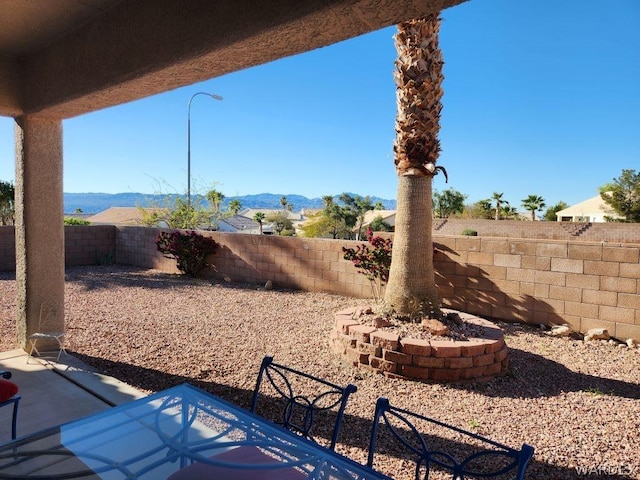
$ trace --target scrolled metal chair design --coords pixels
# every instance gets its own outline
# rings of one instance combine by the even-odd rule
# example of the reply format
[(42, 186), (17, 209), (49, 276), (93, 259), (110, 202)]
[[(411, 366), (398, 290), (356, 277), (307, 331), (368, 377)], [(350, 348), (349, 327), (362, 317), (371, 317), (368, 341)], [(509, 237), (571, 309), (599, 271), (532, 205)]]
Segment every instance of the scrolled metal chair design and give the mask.
[[(317, 443), (313, 435), (317, 414), (332, 411), (335, 416), (329, 448), (335, 449), (344, 414), (345, 409), (349, 396), (358, 389), (355, 385), (349, 384), (345, 387), (340, 386), (298, 370), (274, 362), (272, 356), (266, 356), (262, 361), (252, 400), (251, 411), (263, 416), (258, 410), (261, 396), (261, 388), (263, 384), (268, 383), (284, 403), (283, 411), (274, 422), (293, 432), (301, 435)], [(304, 395), (299, 393), (292, 382), (293, 378), (310, 380), (322, 390), (317, 390), (311, 395)]]
[[(390, 433), (390, 437), (405, 450), (409, 450), (416, 458), (415, 480), (428, 479), (431, 467), (435, 465), (450, 472), (453, 480), (463, 480), (469, 478), (497, 478), (511, 473), (516, 480), (524, 480), (527, 466), (534, 453), (534, 448), (524, 443), (519, 451), (482, 436), (407, 410), (391, 406), (388, 398), (379, 398), (377, 401), (370, 441), (367, 465), (372, 468), (380, 424), (385, 425)], [(472, 438), (484, 445), (482, 449), (460, 460), (453, 455), (444, 451), (430, 449), (424, 436), (415, 426), (416, 421), (422, 421), (457, 432), (464, 437)], [(481, 460), (486, 460), (479, 469)]]

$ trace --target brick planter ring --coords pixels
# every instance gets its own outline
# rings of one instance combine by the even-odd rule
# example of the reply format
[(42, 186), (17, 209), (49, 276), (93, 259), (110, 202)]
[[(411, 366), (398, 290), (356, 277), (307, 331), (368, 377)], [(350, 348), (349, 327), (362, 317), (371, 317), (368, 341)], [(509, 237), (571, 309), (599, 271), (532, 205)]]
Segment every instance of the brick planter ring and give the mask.
[(434, 382), (488, 381), (508, 371), (508, 349), (505, 343), (502, 330), (492, 323), (482, 318), (470, 314), (458, 313), (463, 320), (483, 327), (484, 333), (481, 337), (471, 338), (467, 341), (431, 340), (412, 338), (402, 338), (393, 333), (362, 324), (353, 318), (357, 308), (353, 308), (337, 312), (331, 338), (332, 348), (349, 363), (355, 366), (392, 377)]

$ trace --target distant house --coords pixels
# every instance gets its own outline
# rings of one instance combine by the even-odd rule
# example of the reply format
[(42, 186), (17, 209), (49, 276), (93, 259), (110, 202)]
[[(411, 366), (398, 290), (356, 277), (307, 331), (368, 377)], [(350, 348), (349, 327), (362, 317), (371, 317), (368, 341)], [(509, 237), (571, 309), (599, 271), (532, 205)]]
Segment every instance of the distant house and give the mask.
[(599, 223), (606, 222), (605, 217), (618, 218), (623, 218), (615, 213), (602, 199), (599, 195), (569, 207), (556, 213), (557, 221), (574, 222)]
[(395, 225), (396, 210), (370, 210), (365, 213), (363, 227), (364, 231), (370, 225), (376, 217), (380, 216), (384, 222), (392, 227), (396, 226)]
[[(110, 207), (110, 208), (91, 216), (86, 219), (93, 224), (129, 225), (144, 225), (143, 212), (137, 207)], [(153, 208), (145, 208), (146, 213), (163, 212), (163, 209)], [(160, 227), (166, 227), (166, 224), (161, 224)]]
[[(234, 215), (233, 217), (218, 219), (218, 231), (225, 232), (251, 234), (260, 234), (260, 227), (259, 223), (250, 218), (240, 215)], [(263, 228), (263, 233), (271, 233), (266, 231), (265, 225)]]

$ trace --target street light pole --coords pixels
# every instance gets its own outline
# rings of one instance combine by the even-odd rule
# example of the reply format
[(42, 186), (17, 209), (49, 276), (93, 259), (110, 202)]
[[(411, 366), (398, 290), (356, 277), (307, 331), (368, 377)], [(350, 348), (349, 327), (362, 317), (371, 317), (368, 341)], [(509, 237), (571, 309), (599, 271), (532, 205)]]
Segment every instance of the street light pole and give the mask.
[(188, 104), (188, 113), (187, 134), (188, 138), (187, 140), (188, 144), (187, 151), (187, 205), (190, 210), (191, 204), (191, 146), (190, 119), (190, 113), (192, 100), (198, 95), (205, 95), (210, 97), (216, 100), (223, 100), (222, 96), (217, 95), (204, 92), (197, 92), (190, 97)]

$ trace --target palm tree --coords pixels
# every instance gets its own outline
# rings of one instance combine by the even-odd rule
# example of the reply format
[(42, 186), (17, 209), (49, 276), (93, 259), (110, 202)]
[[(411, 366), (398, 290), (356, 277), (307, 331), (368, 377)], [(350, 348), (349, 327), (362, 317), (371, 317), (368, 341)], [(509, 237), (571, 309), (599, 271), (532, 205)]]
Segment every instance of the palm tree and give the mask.
[(210, 204), (214, 216), (219, 216), (220, 212), (220, 208), (225, 198), (224, 194), (214, 189), (207, 192), (206, 197)]
[(438, 42), (440, 19), (436, 13), (423, 18), (401, 23), (395, 36), (395, 43), (398, 54), (394, 76), (397, 88), (396, 138), (394, 144), (394, 161), (398, 178), (397, 208), (392, 260), (384, 299), (386, 308), (404, 316), (412, 316), (419, 312), (435, 316), (441, 316), (433, 266), (432, 215), (432, 178), (443, 167), (435, 167), (440, 151), (439, 134), (443, 76), (442, 69), (443, 61)]
[(259, 223), (259, 227), (260, 235), (264, 234), (263, 233), (263, 222), (265, 218), (265, 214), (262, 212), (256, 212), (253, 217), (253, 220)]
[(536, 217), (535, 212), (539, 210), (540, 212), (546, 205), (544, 199), (540, 196), (533, 194), (522, 200), (522, 205), (526, 210), (531, 212), (531, 220), (535, 221)]
[(508, 202), (505, 202), (501, 209), (501, 215), (503, 218), (510, 219), (518, 218), (519, 214), (517, 210), (516, 207), (511, 206)]
[(232, 215), (237, 215), (242, 208), (242, 206), (240, 200), (236, 199), (232, 199), (229, 203), (228, 208)]
[(494, 192), (491, 199), (495, 201), (495, 220), (499, 220), (500, 219), (501, 207), (503, 203), (509, 203), (504, 200), (503, 199), (503, 193), (500, 193)]
[(286, 196), (282, 195), (280, 200), (280, 204), (283, 210), (292, 211), (293, 209), (293, 205), (287, 200)]

